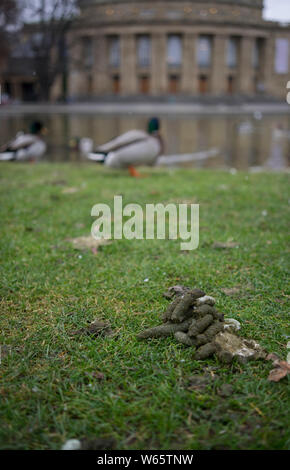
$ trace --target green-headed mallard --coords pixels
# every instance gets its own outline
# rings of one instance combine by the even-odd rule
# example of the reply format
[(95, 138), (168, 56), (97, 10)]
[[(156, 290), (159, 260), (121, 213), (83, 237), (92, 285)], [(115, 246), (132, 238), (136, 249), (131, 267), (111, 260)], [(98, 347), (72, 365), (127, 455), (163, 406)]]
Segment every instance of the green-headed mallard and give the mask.
[(89, 139), (81, 139), (80, 146), (82, 153), (90, 160), (102, 163), (107, 166), (113, 168), (128, 168), (132, 176), (139, 176), (134, 167), (143, 165), (152, 166), (156, 161), (158, 157), (163, 152), (163, 143), (162, 138), (159, 132), (160, 126), (158, 118), (151, 118), (148, 123), (147, 132), (140, 130), (131, 130), (96, 148), (96, 150), (92, 152), (93, 142)]

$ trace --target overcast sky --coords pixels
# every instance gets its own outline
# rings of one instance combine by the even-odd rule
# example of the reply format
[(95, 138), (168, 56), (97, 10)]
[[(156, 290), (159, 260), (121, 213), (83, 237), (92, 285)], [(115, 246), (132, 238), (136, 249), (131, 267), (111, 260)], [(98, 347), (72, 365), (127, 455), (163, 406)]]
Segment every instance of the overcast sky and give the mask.
[(282, 21), (289, 22), (290, 22), (290, 0), (264, 0), (265, 7), (264, 10), (264, 17), (265, 19)]

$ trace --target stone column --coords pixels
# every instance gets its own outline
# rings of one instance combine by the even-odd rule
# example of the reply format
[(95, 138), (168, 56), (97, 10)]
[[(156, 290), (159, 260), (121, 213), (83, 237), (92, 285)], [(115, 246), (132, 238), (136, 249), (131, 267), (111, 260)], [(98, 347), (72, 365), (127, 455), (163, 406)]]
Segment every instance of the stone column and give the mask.
[(86, 93), (86, 75), (83, 70), (82, 51), (81, 37), (74, 36), (76, 37), (69, 38), (70, 44), (70, 57), (69, 62), (68, 85), (68, 96), (76, 98), (81, 96)]
[(159, 95), (167, 93), (167, 41), (166, 34), (158, 33), (154, 33), (152, 36), (152, 95)]
[(254, 42), (254, 38), (248, 37), (242, 37), (240, 41), (239, 65), (238, 68), (238, 92), (244, 94), (248, 95), (254, 93), (253, 72), (252, 56), (253, 52)]
[(198, 38), (197, 34), (191, 33), (185, 33), (183, 40), (183, 58), (182, 73), (181, 92), (187, 94), (198, 94), (198, 73), (197, 56), (196, 51)]
[(223, 35), (219, 35), (214, 36), (213, 41), (212, 67), (211, 80), (211, 93), (215, 95), (219, 95), (227, 93), (226, 92), (226, 49), (227, 37)]
[(124, 34), (120, 36), (121, 42), (121, 93), (124, 95), (131, 95), (137, 93), (137, 85), (136, 62), (136, 45), (135, 36), (132, 34)]
[(274, 68), (275, 50), (275, 41), (273, 37), (265, 39), (265, 41), (262, 63), (261, 64), (261, 75), (265, 88), (265, 93), (268, 94), (272, 92), (271, 87), (272, 80)]
[(106, 36), (96, 36), (94, 40), (94, 55), (93, 78), (93, 95), (99, 95), (103, 93), (110, 92), (110, 81), (108, 78), (108, 57), (106, 40)]

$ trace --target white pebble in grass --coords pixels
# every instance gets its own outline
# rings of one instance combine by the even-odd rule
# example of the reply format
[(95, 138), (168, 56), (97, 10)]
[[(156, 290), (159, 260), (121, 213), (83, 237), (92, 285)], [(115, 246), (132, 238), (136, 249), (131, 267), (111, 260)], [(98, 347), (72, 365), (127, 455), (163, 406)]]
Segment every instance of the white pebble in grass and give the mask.
[(78, 255), (78, 258), (81, 259), (82, 259), (82, 255)]
[(265, 218), (268, 214), (269, 213), (265, 210), (264, 209), (261, 213)]
[(215, 299), (213, 297), (205, 295), (206, 296), (201, 297), (196, 300), (196, 306), (200, 306), (206, 304), (211, 306), (215, 305)]
[(75, 439), (70, 439), (66, 441), (64, 445), (63, 445), (61, 450), (80, 450), (81, 448), (81, 442), (79, 440)]
[(223, 321), (225, 321), (224, 330), (226, 330), (230, 328), (237, 331), (241, 329), (241, 325), (240, 322), (235, 319), (231, 318), (227, 318)]

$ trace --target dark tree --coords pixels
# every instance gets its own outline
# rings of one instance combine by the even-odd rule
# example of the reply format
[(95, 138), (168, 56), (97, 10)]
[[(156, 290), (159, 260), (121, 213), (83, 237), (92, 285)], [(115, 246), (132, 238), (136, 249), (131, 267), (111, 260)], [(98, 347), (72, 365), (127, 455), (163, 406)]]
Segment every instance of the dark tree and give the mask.
[[(76, 0), (27, 0), (24, 16), (27, 20), (23, 30), (30, 36), (30, 44), (34, 65), (34, 69), (37, 79), (40, 99), (44, 101), (48, 101), (50, 96), (50, 90), (57, 76), (60, 75), (63, 77), (63, 95), (65, 95), (66, 71), (66, 35), (75, 17), (76, 11)], [(33, 21), (28, 20), (30, 16)]]
[(9, 55), (9, 33), (15, 28), (17, 21), (19, 12), (18, 5), (16, 0), (1, 0), (0, 3), (0, 67), (4, 63)]

